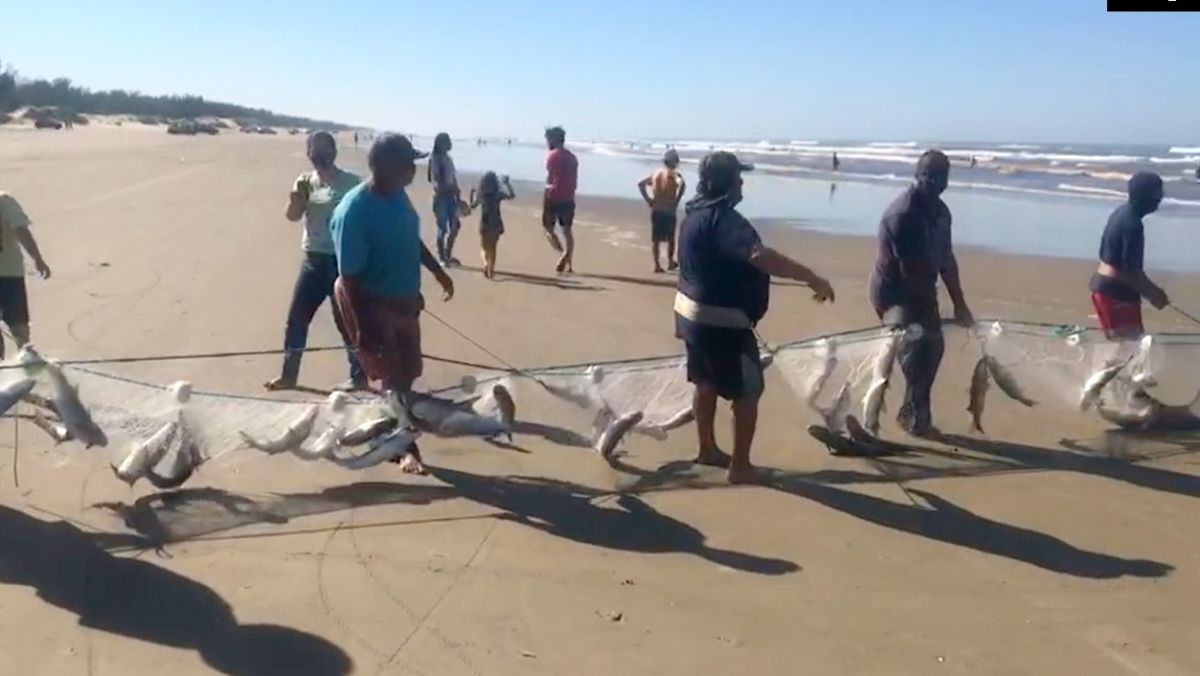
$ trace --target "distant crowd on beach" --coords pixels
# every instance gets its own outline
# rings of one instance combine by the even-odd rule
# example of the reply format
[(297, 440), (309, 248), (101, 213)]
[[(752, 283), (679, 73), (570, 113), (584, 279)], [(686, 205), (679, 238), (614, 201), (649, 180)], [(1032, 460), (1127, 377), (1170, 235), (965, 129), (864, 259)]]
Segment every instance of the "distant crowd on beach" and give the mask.
[[(404, 401), (423, 370), (420, 317), (425, 305), (421, 282), (422, 267), (432, 274), (447, 302), (456, 288), (449, 271), (461, 265), (455, 254), (462, 219), (477, 213), (483, 277), (495, 279), (500, 241), (505, 231), (503, 204), (517, 196), (509, 178), (489, 170), (465, 193), (452, 157), (453, 141), (448, 133), (437, 134), (430, 153), (417, 150), (408, 137), (392, 134), (354, 136), (354, 142), (370, 141), (366, 178), (340, 168), (336, 138), (321, 130), (307, 137), (307, 156), (313, 168), (291, 182), (284, 216), (300, 223), (303, 256), (286, 316), (283, 361), (279, 375), (264, 384), (270, 391), (296, 388), (311, 321), (327, 299), (346, 347), (349, 378), (339, 389), (362, 390), (377, 382)], [(714, 151), (699, 161), (698, 182), (689, 200), (677, 150), (668, 148), (659, 167), (633, 186), (647, 205), (653, 272), (679, 275), (673, 307), (675, 334), (685, 348), (687, 377), (695, 389), (691, 416), (697, 424), (697, 463), (726, 467), (731, 483), (756, 479), (750, 457), (764, 381), (755, 328), (768, 311), (771, 277), (790, 279), (808, 286), (819, 303), (835, 301), (832, 284), (809, 267), (766, 245), (753, 225), (737, 210), (743, 195), (743, 175), (754, 168), (730, 152)], [(867, 301), (885, 327), (921, 327), (901, 345), (897, 361), (907, 383), (897, 423), (914, 437), (937, 437), (930, 397), (945, 350), (938, 286), (944, 284), (952, 304), (952, 321), (967, 327), (974, 325), (953, 243), (951, 211), (941, 197), (949, 184), (951, 162), (943, 152), (929, 149), (917, 161), (913, 180), (881, 215)], [(1098, 261), (1088, 289), (1101, 329), (1111, 340), (1134, 340), (1143, 335), (1142, 301), (1160, 310), (1170, 305), (1169, 296), (1145, 273), (1143, 218), (1157, 210), (1163, 198), (1163, 180), (1156, 173), (1138, 172), (1128, 180), (1126, 202), (1113, 211), (1101, 234)], [(43, 279), (52, 274), (31, 232), (31, 220), (13, 195), (0, 191), (0, 315), (19, 346), (31, 340), (23, 252), (28, 254)], [(541, 213), (544, 238), (554, 254), (556, 273), (568, 276), (575, 271), (576, 240), (574, 236), (579, 160), (567, 147), (564, 128), (545, 129), (547, 151)], [(417, 160), (429, 158), (424, 177), (433, 187), (434, 250), (421, 239), (421, 216), (406, 191), (418, 176)], [(721, 450), (714, 432), (715, 407), (720, 398), (731, 402), (734, 416), (732, 453)], [(425, 471), (416, 444), (401, 460), (404, 471)]]

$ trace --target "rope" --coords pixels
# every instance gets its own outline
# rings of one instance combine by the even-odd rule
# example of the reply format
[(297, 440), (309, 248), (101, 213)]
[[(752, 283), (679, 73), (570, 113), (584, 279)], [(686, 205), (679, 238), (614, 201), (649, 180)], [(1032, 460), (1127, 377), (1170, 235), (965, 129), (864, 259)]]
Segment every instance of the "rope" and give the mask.
[(1172, 304), (1168, 306), (1181, 316), (1198, 325), (1200, 325), (1200, 319), (1193, 315), (1187, 312)]

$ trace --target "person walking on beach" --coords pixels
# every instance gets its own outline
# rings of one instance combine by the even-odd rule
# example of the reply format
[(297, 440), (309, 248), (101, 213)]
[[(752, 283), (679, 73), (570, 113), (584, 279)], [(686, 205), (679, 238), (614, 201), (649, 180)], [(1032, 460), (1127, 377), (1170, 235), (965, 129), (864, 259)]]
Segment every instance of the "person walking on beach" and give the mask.
[(833, 152), (832, 157), (832, 171), (837, 172), (840, 167), (840, 161), (837, 152)]
[[(673, 271), (678, 267), (675, 258), (676, 213), (680, 202), (686, 190), (686, 183), (677, 169), (680, 159), (676, 150), (670, 148), (664, 155), (663, 162), (664, 166), (639, 182), (638, 189), (642, 197), (651, 210), (651, 229), (652, 251), (655, 274), (664, 272), (660, 260), (660, 245), (665, 244), (667, 249), (668, 269)], [(647, 187), (652, 188), (652, 195), (647, 192)]]
[(1143, 218), (1157, 210), (1163, 198), (1163, 181), (1157, 174), (1150, 172), (1137, 172), (1129, 180), (1127, 185), (1128, 201), (1113, 211), (1108, 220), (1101, 239), (1098, 266), (1090, 281), (1091, 297), (1101, 329), (1109, 339), (1139, 339), (1144, 332), (1141, 303), (1144, 298), (1158, 310), (1168, 306), (1170, 301), (1165, 291), (1151, 280), (1144, 271), (1144, 249), (1145, 243)]
[[(25, 269), (22, 249), (32, 258), (37, 272), (42, 279), (50, 279), (51, 272), (42, 255), (30, 228), (32, 222), (18, 201), (7, 192), (0, 191), (0, 318), (8, 327), (18, 348), (30, 342), (30, 322), (28, 298), (25, 281)], [(0, 337), (0, 360), (5, 356), (4, 341)]]
[[(688, 381), (695, 385), (693, 411), (697, 425), (699, 448), (695, 463), (728, 467), (728, 480), (732, 483), (750, 482), (755, 477), (750, 454), (757, 423), (759, 399), (763, 392), (762, 366), (753, 328), (767, 312), (771, 276), (792, 279), (811, 286), (817, 300), (833, 302), (835, 293), (829, 282), (798, 262), (764, 245), (754, 227), (735, 209), (742, 198), (742, 172), (753, 169), (728, 152), (714, 152), (700, 163), (697, 197), (687, 204), (679, 240), (680, 273), (674, 305), (676, 336), (686, 345)], [(732, 457), (721, 450), (716, 443), (714, 425), (717, 398), (731, 400), (734, 418), (734, 443)]]
[(483, 263), (483, 276), (488, 279), (494, 279), (498, 242), (504, 231), (504, 227), (501, 212), (501, 201), (515, 199), (515, 194), (508, 176), (499, 179), (494, 171), (488, 171), (482, 176), (478, 190), (472, 189), (470, 195), (470, 206), (472, 210), (480, 208), (480, 234)]
[[(422, 242), (419, 231), (419, 216), (405, 190), (416, 176), (416, 160), (426, 155), (414, 149), (409, 139), (387, 133), (374, 142), (367, 155), (372, 178), (350, 191), (336, 208), (330, 221), (340, 272), (335, 288), (338, 309), (369, 379), (382, 381), (384, 387), (406, 404), (414, 382), (423, 371), (419, 316), (425, 305), (421, 292), (421, 266), (429, 270), (442, 288), (444, 301), (453, 298), (454, 282)], [(425, 473), (416, 444), (401, 462), (404, 472)]]
[(936, 434), (932, 424), (931, 394), (945, 349), (940, 316), (937, 287), (939, 276), (944, 281), (954, 307), (955, 321), (966, 328), (975, 323), (962, 288), (951, 236), (951, 213), (940, 197), (948, 186), (950, 169), (949, 158), (939, 150), (924, 152), (917, 163), (915, 181), (886, 210), (879, 225), (877, 257), (870, 278), (870, 302), (884, 325), (904, 329), (915, 325), (920, 328), (906, 334), (897, 359), (906, 380), (904, 402), (898, 414), (898, 421), (903, 429), (914, 436), (927, 437)]
[(290, 223), (305, 219), (301, 242), (303, 257), (288, 312), (284, 337), (284, 357), (280, 375), (264, 384), (269, 391), (296, 388), (311, 323), (318, 309), (328, 299), (331, 303), (335, 324), (347, 348), (350, 373), (348, 381), (337, 389), (352, 390), (364, 389), (367, 384), (363, 370), (352, 350), (339, 314), (333, 304), (333, 290), (338, 271), (334, 245), (329, 229), (329, 217), (342, 198), (362, 181), (359, 176), (336, 166), (337, 148), (333, 135), (323, 130), (310, 134), (307, 140), (307, 155), (314, 169), (299, 176), (293, 184), (285, 216)]
[[(575, 212), (575, 195), (577, 187), (578, 162), (574, 154), (565, 148), (565, 132), (560, 126), (546, 129), (545, 136), (549, 150), (546, 161), (547, 178), (543, 205), (542, 220), (547, 239), (553, 249), (561, 254), (556, 267), (557, 273), (573, 272), (573, 258), (575, 243), (572, 229)], [(562, 231), (562, 243), (555, 231), (556, 224)]]
[(439, 261), (446, 266), (456, 266), (460, 264), (453, 256), (453, 248), (460, 228), (459, 205), (461, 198), (455, 166), (449, 152), (453, 146), (450, 136), (443, 132), (436, 135), (427, 170), (427, 177), (434, 189), (433, 206), (437, 230), (437, 248)]

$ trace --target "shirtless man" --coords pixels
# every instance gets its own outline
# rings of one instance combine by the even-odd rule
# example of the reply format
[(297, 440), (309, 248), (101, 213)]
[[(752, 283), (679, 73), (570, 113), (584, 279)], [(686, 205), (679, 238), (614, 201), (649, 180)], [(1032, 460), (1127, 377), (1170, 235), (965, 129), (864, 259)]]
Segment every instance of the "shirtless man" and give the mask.
[[(670, 148), (664, 155), (663, 162), (664, 166), (639, 182), (638, 187), (640, 194), (651, 210), (651, 228), (652, 250), (655, 274), (664, 272), (660, 262), (660, 244), (667, 244), (668, 270), (676, 270), (678, 266), (675, 259), (675, 238), (678, 206), (686, 190), (686, 183), (677, 169), (680, 159), (676, 150)], [(652, 188), (652, 194), (648, 193), (647, 188)]]

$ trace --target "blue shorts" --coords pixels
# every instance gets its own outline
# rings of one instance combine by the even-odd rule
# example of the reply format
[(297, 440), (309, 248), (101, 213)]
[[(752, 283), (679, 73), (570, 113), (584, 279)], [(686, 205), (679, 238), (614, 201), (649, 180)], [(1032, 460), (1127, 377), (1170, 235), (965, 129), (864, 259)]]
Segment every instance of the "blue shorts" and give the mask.
[(444, 233), (459, 228), (458, 205), (458, 196), (452, 193), (439, 195), (435, 195), (433, 201), (433, 209), (438, 233)]

